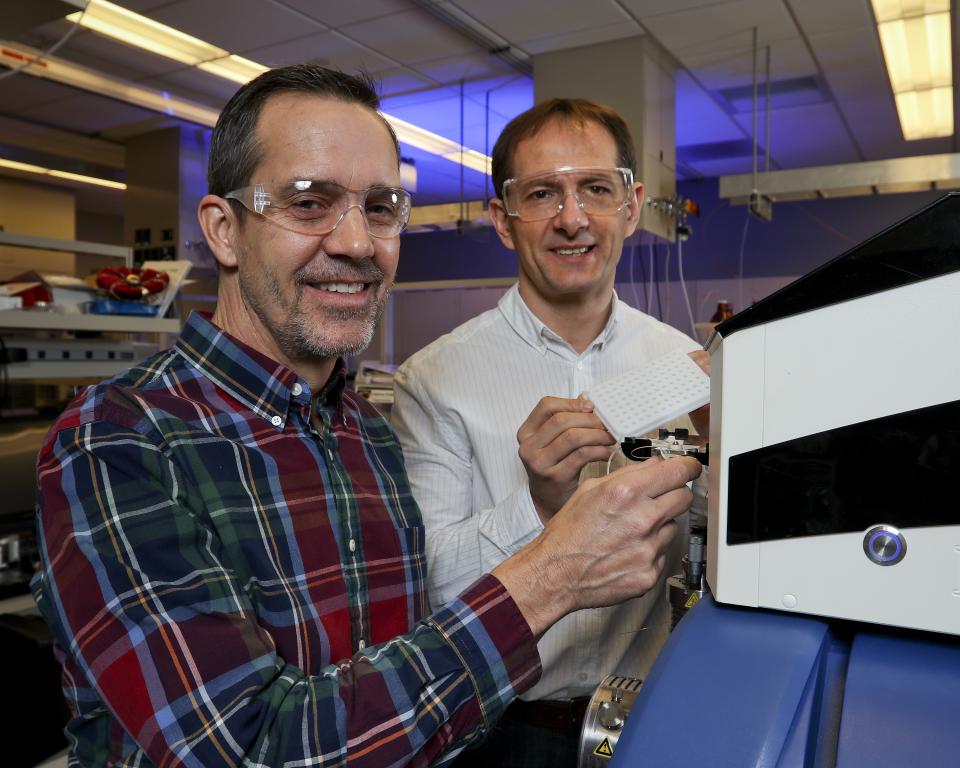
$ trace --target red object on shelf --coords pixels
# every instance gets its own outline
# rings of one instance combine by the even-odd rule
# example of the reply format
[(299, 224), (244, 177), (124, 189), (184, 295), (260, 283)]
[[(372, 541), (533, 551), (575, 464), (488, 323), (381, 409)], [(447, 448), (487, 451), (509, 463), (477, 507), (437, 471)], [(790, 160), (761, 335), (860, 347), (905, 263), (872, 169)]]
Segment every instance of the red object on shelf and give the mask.
[(135, 267), (118, 267), (116, 268), (104, 268), (98, 271), (96, 278), (97, 286), (105, 290), (112, 296), (119, 299), (130, 300), (144, 299), (165, 289), (169, 283), (169, 277), (166, 272)]
[(32, 306), (39, 303), (45, 303), (49, 304), (54, 300), (51, 292), (45, 285), (37, 285), (21, 292), (17, 294), (21, 299), (23, 308)]

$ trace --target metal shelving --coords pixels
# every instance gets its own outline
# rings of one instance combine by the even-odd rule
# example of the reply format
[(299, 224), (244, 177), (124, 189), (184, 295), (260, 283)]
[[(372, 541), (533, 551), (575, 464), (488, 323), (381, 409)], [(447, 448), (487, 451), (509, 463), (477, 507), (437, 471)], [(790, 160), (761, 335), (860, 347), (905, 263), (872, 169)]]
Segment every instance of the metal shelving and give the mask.
[(75, 331), (94, 331), (118, 333), (178, 333), (180, 329), (180, 319), (161, 319), (149, 317), (118, 315), (104, 315), (21, 310), (1, 310), (0, 315), (0, 329), (58, 330)]
[(0, 231), (0, 245), (67, 252), (91, 254), (123, 259), (126, 266), (133, 266), (133, 252), (131, 248), (86, 241), (77, 241), (18, 234)]
[[(0, 310), (0, 334), (5, 335), (9, 331), (40, 331), (99, 332), (115, 334), (178, 334), (181, 326), (181, 320), (139, 316), (85, 314), (25, 309), (21, 310)], [(9, 381), (87, 380), (108, 377), (134, 364), (136, 360), (51, 360), (15, 362), (5, 365), (5, 373)], [(23, 235), (0, 231), (0, 245), (98, 255), (113, 259), (121, 259), (125, 265), (132, 266), (133, 256), (131, 248), (98, 243)], [(158, 347), (151, 345), (145, 345), (144, 358)]]

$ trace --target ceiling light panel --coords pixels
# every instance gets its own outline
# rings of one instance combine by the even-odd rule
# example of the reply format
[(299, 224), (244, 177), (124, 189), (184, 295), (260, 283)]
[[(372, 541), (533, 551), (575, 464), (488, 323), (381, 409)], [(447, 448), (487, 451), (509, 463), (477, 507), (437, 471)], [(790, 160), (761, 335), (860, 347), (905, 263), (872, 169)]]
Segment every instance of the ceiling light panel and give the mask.
[(250, 60), (234, 55), (230, 52), (168, 26), (104, 0), (91, 0), (85, 13), (78, 12), (67, 16), (67, 20), (79, 24), (85, 28), (163, 57), (186, 64), (242, 85), (263, 72), (268, 68)]
[(950, 10), (950, 0), (872, 0), (873, 8), (877, 23), (900, 19), (925, 15)]
[(103, 0), (91, 0), (85, 12), (77, 12), (66, 16), (67, 20), (99, 33), (161, 56), (193, 66), (203, 62), (226, 57), (229, 52), (141, 15)]
[(950, 86), (952, 81), (952, 60), (950, 46), (949, 12), (880, 23), (878, 29), (893, 88), (895, 93), (926, 88)]
[(904, 138), (910, 140), (950, 136), (954, 130), (952, 79), (951, 18), (949, 0), (871, 0), (878, 27), (878, 32)]
[(0, 167), (31, 174), (50, 176), (86, 184), (100, 186), (120, 190), (126, 190), (127, 184), (117, 181), (57, 170), (31, 164), (8, 160), (0, 158)]
[(912, 140), (952, 135), (954, 131), (953, 124), (953, 89), (948, 87), (910, 91), (894, 95), (905, 139)]

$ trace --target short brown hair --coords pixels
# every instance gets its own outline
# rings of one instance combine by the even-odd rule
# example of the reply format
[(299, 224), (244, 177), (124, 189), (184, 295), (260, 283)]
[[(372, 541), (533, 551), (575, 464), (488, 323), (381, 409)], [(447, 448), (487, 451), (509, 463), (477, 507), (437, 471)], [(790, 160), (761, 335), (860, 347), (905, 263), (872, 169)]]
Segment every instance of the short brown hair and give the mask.
[[(294, 92), (327, 97), (367, 107), (382, 121), (392, 140), (400, 164), (399, 144), (393, 128), (378, 112), (379, 100), (373, 81), (363, 73), (353, 75), (325, 67), (313, 62), (305, 62), (266, 71), (239, 89), (222, 110), (212, 134), (208, 166), (208, 187), (210, 193), (222, 197), (231, 191), (248, 185), (254, 170), (261, 159), (262, 151), (256, 131), (260, 115), (269, 98), (277, 94)], [(242, 215), (242, 207), (235, 202), (234, 208)]]
[(549, 122), (554, 119), (575, 122), (582, 125), (588, 122), (594, 122), (606, 128), (615, 142), (619, 166), (628, 168), (637, 174), (635, 150), (632, 137), (624, 119), (612, 108), (594, 101), (576, 98), (555, 98), (538, 104), (510, 121), (499, 136), (492, 153), (492, 172), (494, 187), (497, 195), (502, 194), (503, 183), (513, 175), (513, 163), (516, 146), (523, 140), (537, 133)]

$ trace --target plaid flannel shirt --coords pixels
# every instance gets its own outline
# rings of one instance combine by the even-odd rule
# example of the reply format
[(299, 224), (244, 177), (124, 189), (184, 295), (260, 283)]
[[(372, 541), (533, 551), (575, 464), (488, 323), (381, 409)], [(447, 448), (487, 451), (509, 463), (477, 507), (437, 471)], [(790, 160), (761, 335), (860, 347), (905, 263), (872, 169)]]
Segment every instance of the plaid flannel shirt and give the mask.
[[(423, 765), (478, 739), (516, 694), (535, 683), (540, 669), (535, 643), (514, 602), (494, 576), (483, 577), (448, 604), (429, 614), (425, 594), (424, 532), (393, 430), (371, 405), (344, 388), (343, 365), (316, 399), (295, 373), (232, 338), (195, 313), (173, 348), (81, 394), (52, 427), (38, 458), (40, 570), (33, 582), (34, 596), (54, 635), (72, 719), (67, 728), (72, 765), (249, 766)], [(322, 430), (311, 425), (312, 406), (322, 422)]]

